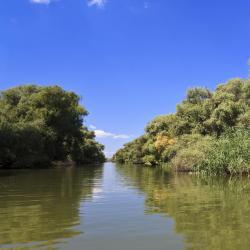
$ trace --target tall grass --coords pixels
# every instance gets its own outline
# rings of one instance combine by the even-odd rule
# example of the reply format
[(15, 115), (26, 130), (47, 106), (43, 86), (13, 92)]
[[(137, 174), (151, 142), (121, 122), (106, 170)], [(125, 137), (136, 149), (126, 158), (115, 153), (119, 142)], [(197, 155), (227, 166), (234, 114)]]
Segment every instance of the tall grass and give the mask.
[(229, 131), (224, 134), (212, 144), (205, 158), (196, 166), (196, 170), (200, 172), (207, 173), (212, 175), (225, 174), (223, 173), (233, 174), (237, 174), (250, 173), (250, 129), (234, 129)]

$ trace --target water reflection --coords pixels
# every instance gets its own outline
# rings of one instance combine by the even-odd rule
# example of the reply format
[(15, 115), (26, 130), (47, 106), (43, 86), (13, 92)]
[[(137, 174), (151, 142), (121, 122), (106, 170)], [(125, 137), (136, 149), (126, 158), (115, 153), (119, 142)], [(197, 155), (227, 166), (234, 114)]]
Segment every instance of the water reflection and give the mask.
[(215, 179), (179, 174), (181, 175), (170, 175), (159, 169), (131, 166), (117, 166), (117, 170), (121, 175), (126, 176), (127, 184), (135, 186), (145, 194), (145, 205), (147, 214), (153, 214), (158, 213), (173, 218), (175, 222), (175, 232), (183, 236), (185, 248), (189, 250), (204, 249), (214, 250), (219, 249), (235, 250), (236, 249), (249, 249), (250, 241), (249, 235), (250, 231), (250, 180), (247, 178), (221, 178)]
[(0, 245), (13, 249), (18, 243), (19, 249), (22, 244), (23, 249), (27, 249), (29, 246), (33, 248), (35, 243), (36, 247), (51, 246), (57, 243), (62, 243), (66, 239), (83, 233), (74, 227), (80, 223), (79, 212), (80, 202), (86, 199), (91, 199), (92, 193), (95, 183), (101, 179), (102, 171), (101, 167), (91, 166), (80, 169), (72, 168), (48, 170), (25, 170), (0, 172)]
[(250, 242), (249, 234), (250, 230), (250, 178), (222, 178), (214, 179), (182, 174), (178, 175), (171, 175), (159, 169), (155, 169), (138, 166), (115, 166), (111, 164), (106, 164), (103, 171), (102, 167), (67, 168), (46, 170), (12, 171), (0, 172), (0, 248), (7, 249), (67, 249), (106, 250), (139, 249), (158, 250), (162, 249), (213, 250), (221, 249), (234, 250), (248, 249)]

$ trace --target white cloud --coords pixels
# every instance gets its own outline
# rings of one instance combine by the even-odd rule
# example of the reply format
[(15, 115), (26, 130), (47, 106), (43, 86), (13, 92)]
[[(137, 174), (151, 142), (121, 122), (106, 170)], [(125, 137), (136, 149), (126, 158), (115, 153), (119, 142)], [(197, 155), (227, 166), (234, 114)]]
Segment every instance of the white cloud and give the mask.
[(87, 4), (88, 4), (89, 7), (94, 6), (100, 7), (104, 7), (104, 6), (106, 2), (106, 0), (89, 0)]
[(98, 129), (97, 128), (95, 125), (90, 124), (89, 127), (90, 129), (94, 131), (96, 137), (99, 138), (104, 138), (121, 139), (128, 139), (134, 136), (130, 135), (122, 134), (117, 134)]
[(116, 139), (129, 139), (131, 136), (123, 134), (119, 134), (121, 135), (114, 135), (113, 138)]
[(51, 0), (30, 0), (31, 3), (42, 4), (50, 4), (51, 2)]
[(104, 130), (99, 130), (95, 129), (94, 132), (97, 138), (105, 138), (120, 139), (128, 139), (132, 137), (132, 136), (124, 134), (117, 134), (109, 132), (103, 131)]
[(97, 138), (103, 138), (112, 137), (115, 135), (112, 133), (106, 132), (102, 130), (94, 130), (95, 134)]

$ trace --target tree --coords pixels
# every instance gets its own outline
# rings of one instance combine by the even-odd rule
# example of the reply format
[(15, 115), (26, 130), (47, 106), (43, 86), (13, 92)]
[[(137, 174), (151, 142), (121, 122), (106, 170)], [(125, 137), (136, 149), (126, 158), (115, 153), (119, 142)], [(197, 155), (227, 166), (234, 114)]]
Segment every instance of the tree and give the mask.
[[(167, 115), (162, 115), (155, 118), (146, 126), (144, 135), (139, 138), (144, 138), (143, 142), (137, 139), (127, 144), (114, 155), (114, 160), (119, 159), (120, 162), (131, 162), (135, 163), (134, 159), (136, 158), (136, 162), (152, 165), (158, 164), (163, 162), (172, 163), (172, 166), (181, 166), (187, 169), (193, 169), (200, 163), (202, 159), (216, 143), (213, 143), (226, 136), (225, 133), (230, 129), (250, 129), (250, 79), (244, 80), (237, 78), (229, 81), (225, 84), (219, 84), (214, 92), (212, 92), (205, 88), (193, 88), (188, 90), (186, 98), (181, 103), (177, 105), (176, 113)], [(227, 140), (232, 140), (233, 135)], [(250, 135), (248, 132), (244, 138)], [(249, 147), (248, 143), (245, 148)], [(230, 142), (228, 145), (234, 144)], [(249, 159), (247, 154), (246, 159)], [(250, 162), (247, 163), (250, 167)], [(237, 134), (237, 131), (233, 132)]]
[[(83, 119), (88, 114), (85, 108), (79, 105), (80, 98), (74, 92), (68, 92), (57, 86), (42, 87), (34, 85), (25, 85), (6, 90), (0, 93), (0, 166), (5, 167), (11, 166), (14, 167), (27, 167), (42, 166), (49, 164), (53, 161), (62, 161), (67, 159), (76, 160), (77, 164), (92, 161), (103, 161), (104, 157), (102, 151), (103, 147), (94, 141), (94, 135), (89, 132), (86, 127), (83, 127)], [(87, 145), (92, 143), (92, 150), (86, 150)]]

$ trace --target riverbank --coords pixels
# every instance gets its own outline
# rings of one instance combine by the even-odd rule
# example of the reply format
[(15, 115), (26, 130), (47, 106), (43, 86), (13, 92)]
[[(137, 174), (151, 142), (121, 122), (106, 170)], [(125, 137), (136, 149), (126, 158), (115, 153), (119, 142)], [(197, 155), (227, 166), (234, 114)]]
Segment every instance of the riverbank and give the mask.
[[(173, 153), (173, 157), (166, 161), (143, 162), (143, 161), (136, 163), (152, 167), (160, 165), (171, 171), (182, 172), (192, 172), (213, 175), (221, 175), (225, 174), (234, 175), (248, 175), (250, 171), (250, 131), (247, 129), (237, 129), (235, 130), (229, 130), (218, 138), (209, 136), (203, 137), (199, 135), (186, 136), (182, 137), (172, 145), (168, 145), (168, 150)], [(118, 161), (121, 163), (130, 163), (127, 161)], [(129, 162), (132, 163), (136, 162)]]
[(250, 171), (250, 97), (250, 80), (234, 79), (223, 85), (218, 85), (215, 91), (212, 92), (205, 88), (194, 88), (189, 90), (186, 97), (183, 102), (177, 105), (176, 113), (167, 115), (158, 116), (145, 127), (145, 134), (129, 143), (125, 144), (123, 148), (117, 151), (113, 158), (114, 161), (122, 163), (139, 163), (153, 166), (161, 164), (168, 164), (174, 171), (196, 171), (212, 175), (231, 174), (244, 174)]

